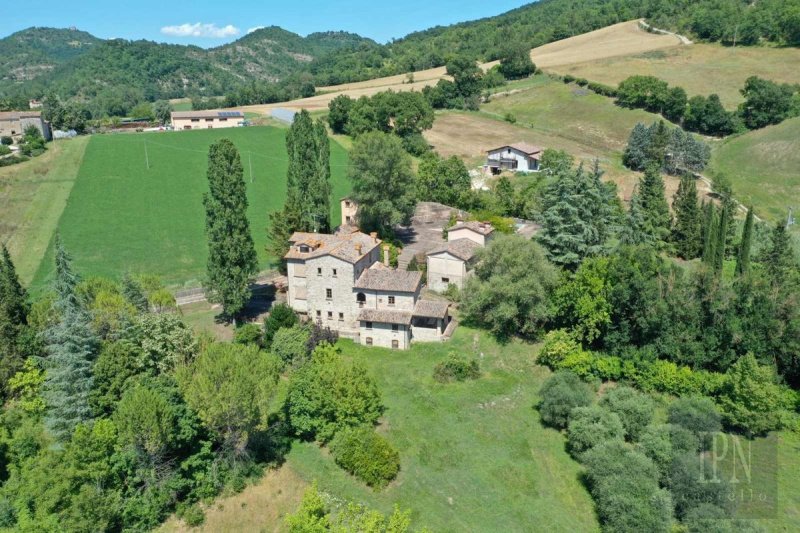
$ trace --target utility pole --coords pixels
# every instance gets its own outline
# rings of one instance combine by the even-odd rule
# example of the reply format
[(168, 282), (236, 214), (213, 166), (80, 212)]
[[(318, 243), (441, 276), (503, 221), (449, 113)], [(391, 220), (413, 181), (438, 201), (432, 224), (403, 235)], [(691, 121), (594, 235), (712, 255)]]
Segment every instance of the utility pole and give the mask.
[(146, 139), (144, 139), (144, 147), (146, 162), (146, 166), (148, 170), (150, 169), (149, 162), (149, 158), (147, 148)]

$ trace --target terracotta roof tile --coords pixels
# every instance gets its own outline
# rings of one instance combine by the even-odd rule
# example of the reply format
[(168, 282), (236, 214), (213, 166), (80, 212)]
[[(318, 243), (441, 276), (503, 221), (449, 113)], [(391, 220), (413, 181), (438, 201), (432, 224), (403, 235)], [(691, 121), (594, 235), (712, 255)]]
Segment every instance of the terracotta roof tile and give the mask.
[(428, 252), (428, 256), (443, 253), (448, 253), (464, 261), (469, 261), (474, 257), (477, 250), (481, 245), (470, 239), (466, 238), (460, 238), (446, 243)]
[[(363, 233), (359, 232), (332, 235), (328, 234), (300, 232), (295, 232), (289, 239), (291, 244), (290, 249), (284, 257), (286, 259), (300, 259), (305, 260), (330, 255), (351, 263), (355, 263), (370, 252), (376, 247), (380, 245), (381, 241)], [(297, 248), (301, 245), (306, 245), (310, 248), (310, 252), (300, 252)]]
[(416, 305), (412, 316), (435, 318), (442, 318), (446, 317), (450, 304), (449, 302), (436, 301), (432, 300), (419, 300)]
[(362, 309), (359, 314), (358, 319), (360, 321), (366, 321), (379, 323), (398, 324), (408, 325), (411, 323), (412, 313), (405, 311), (384, 310), (370, 309)]
[(364, 271), (359, 277), (355, 284), (355, 288), (371, 290), (380, 290), (398, 292), (407, 292), (412, 293), (417, 291), (421, 283), (422, 273), (418, 271), (406, 271), (386, 268), (382, 265), (379, 267), (372, 267)]

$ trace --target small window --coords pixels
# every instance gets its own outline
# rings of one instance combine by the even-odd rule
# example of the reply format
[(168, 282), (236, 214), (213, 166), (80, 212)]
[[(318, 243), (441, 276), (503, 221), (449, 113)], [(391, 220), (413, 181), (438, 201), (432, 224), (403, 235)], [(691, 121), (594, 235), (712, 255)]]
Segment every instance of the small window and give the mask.
[(348, 225), (351, 221), (351, 216), (347, 215), (349, 216), (346, 216), (346, 223), (348, 223)]
[(213, 122), (214, 119), (212, 118), (206, 118), (205, 121), (208, 122)]
[(395, 296), (388, 296), (388, 305), (393, 306), (395, 305)]
[(392, 324), (392, 331), (395, 332), (399, 331), (399, 326), (396, 324)]
[(317, 269), (317, 275), (320, 276), (322, 275), (322, 269), (323, 268), (319, 267)]
[(332, 275), (333, 277), (337, 277), (337, 269), (332, 269)]
[(344, 315), (341, 311), (340, 313), (339, 311), (338, 316), (339, 321), (343, 321), (344, 319)]
[(311, 250), (310, 249), (307, 245), (300, 245), (299, 247), (299, 251), (302, 253), (307, 253)]
[(191, 119), (191, 122), (198, 122), (201, 120), (198, 118), (195, 118)]
[(227, 118), (219, 118), (221, 119), (217, 119), (221, 122), (226, 122), (227, 120)]
[(332, 289), (328, 288), (326, 290), (326, 299), (331, 300), (332, 298)]
[(317, 318), (321, 318), (321, 311), (319, 310), (317, 310), (316, 313)]
[(372, 330), (373, 326), (373, 323), (370, 321), (366, 321), (365, 324), (366, 329), (368, 330)]
[(366, 345), (371, 346), (373, 345), (373, 341), (372, 337), (366, 337), (365, 341)]
[(392, 340), (392, 349), (398, 349), (399, 347), (399, 342), (397, 339), (393, 339), (395, 340)]
[(328, 310), (327, 315), (328, 320), (332, 320), (333, 318), (333, 312)]
[(442, 277), (442, 283), (449, 283), (450, 281), (450, 279), (446, 277)]

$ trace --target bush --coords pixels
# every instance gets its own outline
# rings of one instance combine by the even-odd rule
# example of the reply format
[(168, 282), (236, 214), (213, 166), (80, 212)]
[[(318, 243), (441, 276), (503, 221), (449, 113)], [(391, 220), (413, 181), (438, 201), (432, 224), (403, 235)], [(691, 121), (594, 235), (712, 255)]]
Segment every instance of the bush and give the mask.
[(617, 89), (613, 87), (596, 82), (588, 82), (587, 88), (598, 94), (612, 98), (617, 96)]
[(576, 80), (575, 76), (568, 74), (567, 74), (563, 76), (563, 82), (567, 84), (570, 83), (574, 82)]
[(435, 380), (441, 383), (445, 383), (455, 381), (464, 381), (468, 379), (477, 379), (480, 375), (479, 364), (476, 359), (468, 359), (464, 356), (451, 352), (444, 361), (440, 362), (435, 366), (433, 376)]
[(251, 323), (246, 323), (236, 329), (234, 336), (234, 342), (240, 344), (253, 344), (260, 347), (263, 341), (263, 333), (261, 329), (257, 324)]
[(692, 433), (700, 440), (704, 450), (709, 448), (713, 439), (713, 434), (722, 430), (721, 416), (715, 404), (710, 398), (699, 396), (689, 396), (674, 401), (668, 407), (668, 423), (684, 428)]
[(537, 362), (554, 370), (559, 368), (563, 361), (570, 355), (582, 351), (580, 344), (576, 341), (568, 331), (563, 329), (549, 331), (545, 336), (543, 345), (537, 357)]
[(382, 487), (395, 478), (400, 469), (399, 454), (385, 438), (379, 435), (369, 427), (343, 428), (335, 436), (330, 445), (330, 449), (336, 463), (345, 470), (357, 477), (372, 487)]
[(264, 322), (264, 346), (269, 349), (275, 334), (280, 328), (289, 328), (295, 325), (298, 321), (297, 315), (289, 305), (284, 303), (280, 303), (272, 307), (270, 312)]
[(665, 480), (673, 462), (678, 456), (688, 453), (697, 453), (700, 448), (700, 443), (697, 437), (687, 429), (673, 424), (650, 425), (642, 432), (638, 444), (639, 449), (654, 462), (659, 471), (661, 480)]
[(516, 116), (512, 113), (509, 112), (504, 115), (504, 120), (509, 123), (514, 125), (517, 121), (517, 120)]
[(588, 86), (589, 82), (587, 79), (583, 78), (577, 78), (575, 81), (576, 84), (582, 87)]
[(291, 377), (284, 406), (287, 421), (297, 436), (305, 438), (315, 438), (321, 442), (327, 442), (339, 431), (345, 428), (373, 424), (377, 421), (383, 410), (379, 392), (375, 383), (362, 364), (343, 360), (335, 347), (328, 345), (321, 345), (313, 353), (309, 362), (301, 366)]
[(0, 144), (0, 156), (10, 154), (12, 151), (9, 147), (3, 144)]
[(593, 393), (587, 384), (582, 382), (576, 374), (566, 371), (559, 371), (546, 380), (539, 392), (541, 399), (538, 407), (541, 418), (544, 423), (550, 426), (561, 429), (566, 428), (570, 413), (574, 408), (587, 406), (591, 404), (593, 397)]
[(695, 453), (686, 453), (675, 458), (671, 465), (665, 484), (672, 494), (674, 502), (676, 516), (680, 519), (685, 518), (688, 511), (702, 504), (712, 504), (723, 508), (727, 517), (731, 516), (735, 507), (730, 499), (731, 489), (724, 475), (713, 476), (714, 465), (702, 463), (708, 460)]
[(617, 414), (597, 406), (589, 406), (572, 409), (567, 429), (567, 446), (570, 452), (574, 457), (578, 457), (585, 452), (604, 442), (611, 440), (623, 441), (625, 432), (622, 422)]
[(600, 404), (618, 415), (625, 429), (626, 438), (630, 441), (636, 441), (644, 428), (651, 422), (655, 408), (653, 400), (649, 396), (630, 387), (620, 386), (610, 389), (601, 400)]
[(277, 356), (286, 364), (298, 364), (305, 360), (309, 354), (308, 347), (310, 336), (309, 329), (302, 325), (298, 324), (288, 328), (280, 328), (275, 334), (271, 346), (271, 352)]
[(420, 157), (431, 150), (430, 145), (421, 133), (413, 133), (402, 138), (402, 144), (404, 149), (410, 154), (416, 157)]
[(583, 457), (590, 491), (596, 503), (598, 516), (605, 531), (622, 532), (633, 531), (666, 532), (670, 530), (672, 519), (672, 502), (668, 492), (659, 488), (657, 471), (652, 461), (619, 441), (604, 443), (587, 452)]
[(7, 146), (9, 146), (13, 144), (13, 138), (9, 136), (4, 136), (0, 137), (0, 144)]
[(181, 506), (176, 513), (178, 517), (184, 521), (186, 525), (193, 528), (202, 525), (205, 521), (205, 514), (201, 507), (196, 503), (194, 504)]

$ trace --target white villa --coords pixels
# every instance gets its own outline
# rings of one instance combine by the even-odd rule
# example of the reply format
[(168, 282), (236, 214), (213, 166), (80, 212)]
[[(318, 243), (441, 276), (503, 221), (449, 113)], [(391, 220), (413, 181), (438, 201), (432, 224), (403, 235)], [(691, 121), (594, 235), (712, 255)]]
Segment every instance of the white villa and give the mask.
[(381, 243), (376, 234), (367, 235), (349, 226), (342, 226), (337, 234), (295, 233), (290, 237), (290, 251), (286, 254), (288, 283), (288, 304), (297, 312), (364, 345), (401, 349), (407, 349), (412, 341), (440, 341), (446, 338), (445, 333), (451, 321), (448, 302), (421, 300), (422, 272), (401, 271), (389, 267), (389, 246), (384, 246), (381, 262)]
[(448, 229), (448, 241), (442, 245), (428, 252), (427, 257), (427, 280), (429, 288), (440, 292), (446, 290), (451, 283), (461, 290), (474, 265), (477, 250), (487, 244), (494, 234), (494, 229), (490, 224), (479, 222), (459, 222), (454, 226)]
[(534, 172), (539, 170), (541, 157), (544, 149), (528, 143), (520, 142), (495, 148), (488, 151), (487, 161), (484, 167), (486, 173), (498, 174), (504, 170), (528, 172)]

